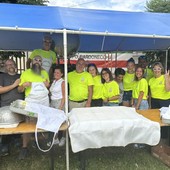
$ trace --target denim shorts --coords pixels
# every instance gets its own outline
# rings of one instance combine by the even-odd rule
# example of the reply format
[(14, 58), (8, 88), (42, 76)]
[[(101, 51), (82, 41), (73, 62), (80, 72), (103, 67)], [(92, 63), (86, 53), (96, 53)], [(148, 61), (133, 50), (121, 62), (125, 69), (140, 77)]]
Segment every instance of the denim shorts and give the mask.
[[(149, 105), (147, 100), (142, 100), (139, 107), (139, 110), (147, 110), (149, 107)], [(138, 104), (137, 103), (137, 99), (134, 99), (134, 105)]]
[(131, 101), (132, 97), (132, 91), (131, 90), (129, 91), (124, 91), (123, 98), (122, 100), (126, 102)]

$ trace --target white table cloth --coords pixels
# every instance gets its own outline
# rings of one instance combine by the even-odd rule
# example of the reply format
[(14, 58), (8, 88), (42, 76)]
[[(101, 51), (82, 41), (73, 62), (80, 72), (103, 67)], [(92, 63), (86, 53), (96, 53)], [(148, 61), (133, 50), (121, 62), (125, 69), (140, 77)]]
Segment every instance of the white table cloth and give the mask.
[(110, 146), (125, 146), (131, 143), (142, 143), (150, 145), (155, 145), (159, 143), (160, 137), (160, 127), (159, 123), (150, 120), (137, 113), (134, 108), (124, 107), (123, 105), (118, 107), (101, 107), (81, 108), (77, 108), (73, 109), (69, 114), (70, 127), (69, 128), (69, 134), (71, 142), (72, 152), (78, 152), (90, 148), (98, 148)]

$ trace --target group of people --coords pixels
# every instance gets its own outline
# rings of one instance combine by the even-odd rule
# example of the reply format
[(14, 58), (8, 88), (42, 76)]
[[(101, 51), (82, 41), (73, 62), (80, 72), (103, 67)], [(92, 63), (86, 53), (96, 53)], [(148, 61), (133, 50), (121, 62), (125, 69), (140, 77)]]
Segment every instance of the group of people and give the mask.
[[(30, 56), (27, 62), (27, 69), (20, 75), (17, 74), (17, 65), (13, 59), (8, 59), (5, 63), (5, 73), (0, 74), (0, 91), (1, 99), (0, 101), (1, 107), (5, 106), (9, 106), (12, 102), (18, 99), (24, 100), (28, 102), (32, 102), (44, 105), (53, 107), (57, 109), (64, 109), (64, 92), (65, 94), (64, 79), (62, 78), (64, 75), (63, 70), (61, 66), (52, 67), (53, 64), (56, 63), (56, 54), (50, 50), (52, 41), (51, 37), (47, 34), (43, 39), (43, 48), (34, 50)], [(31, 134), (22, 134), (22, 147), (21, 151), (19, 155), (19, 159), (23, 159), (27, 156), (28, 152), (28, 144), (31, 138)], [(9, 146), (10, 140), (5, 138), (11, 138), (6, 136), (1, 136), (0, 145), (0, 156), (4, 156), (9, 154)], [(63, 146), (65, 142), (65, 137), (62, 135), (60, 135), (59, 146)], [(36, 122), (35, 118), (26, 117), (25, 121), (28, 122), (32, 122), (32, 121)], [(50, 84), (50, 74), (53, 78), (53, 82)]]
[[(155, 109), (156, 108), (167, 107), (170, 103), (170, 78), (169, 71), (165, 72), (163, 67), (160, 62), (156, 62), (152, 65), (152, 69), (147, 66), (147, 56), (140, 56), (139, 59), (138, 65), (136, 65), (134, 59), (130, 58), (127, 62), (127, 70), (120, 68), (116, 68), (115, 71), (114, 76), (108, 68), (103, 68), (100, 75), (95, 64), (93, 63), (88, 64), (86, 68), (87, 72), (85, 71), (86, 63), (83, 58), (78, 59), (76, 66), (76, 70), (74, 72), (68, 73), (68, 82), (70, 86), (70, 90), (69, 101), (70, 111), (73, 103), (79, 105), (75, 107), (102, 106), (120, 106), (134, 107), (141, 110), (151, 108)], [(89, 103), (91, 99), (91, 105)], [(84, 87), (86, 83), (86, 88)]]
[[(141, 56), (139, 59), (139, 63), (136, 67), (133, 57), (127, 61), (127, 70), (120, 68), (116, 68), (115, 71), (114, 78), (111, 71), (107, 68), (103, 68), (100, 74), (95, 64), (91, 63), (87, 65), (85, 60), (80, 57), (77, 61), (75, 70), (68, 73), (69, 95), (69, 112), (74, 108), (89, 107), (114, 106), (121, 106), (134, 107), (137, 109), (148, 109), (151, 100), (151, 109), (152, 108), (160, 108), (164, 106), (169, 106), (170, 102), (170, 80), (169, 71), (164, 73), (164, 68), (160, 62), (153, 63), (152, 69), (147, 67), (147, 63), (146, 56)], [(43, 40), (43, 49), (34, 50), (28, 60), (27, 65), (28, 69), (23, 72), (20, 77), (17, 73), (16, 63), (11, 58), (5, 62), (6, 72), (0, 75), (0, 83), (1, 107), (9, 105), (13, 101), (19, 99), (24, 99), (29, 102), (33, 102), (59, 109), (64, 110), (65, 106), (65, 91), (64, 70), (60, 65), (53, 67), (51, 66), (56, 63), (56, 54), (50, 50), (52, 40), (50, 36), (45, 36)], [(23, 134), (23, 143), (21, 153), (20, 151), (19, 159), (24, 159), (28, 152), (27, 146), (30, 140), (30, 134)], [(60, 134), (57, 139), (57, 143), (61, 146), (64, 144), (65, 140), (64, 134)], [(3, 144), (3, 140), (0, 146), (0, 152), (2, 155)], [(29, 118), (26, 118), (26, 121), (37, 121)], [(50, 77), (52, 77), (52, 81), (50, 83)], [(148, 101), (150, 95), (151, 99)]]

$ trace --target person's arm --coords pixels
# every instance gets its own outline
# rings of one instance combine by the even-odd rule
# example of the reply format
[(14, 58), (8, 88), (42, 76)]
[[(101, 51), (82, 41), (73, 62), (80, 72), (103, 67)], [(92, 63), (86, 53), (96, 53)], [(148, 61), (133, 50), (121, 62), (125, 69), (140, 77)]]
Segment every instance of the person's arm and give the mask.
[(6, 86), (2, 87), (4, 86), (0, 86), (0, 94), (2, 94), (10, 91), (18, 86), (20, 82), (20, 79), (16, 79), (14, 83), (10, 85)]
[(109, 97), (107, 100), (109, 103), (109, 101), (113, 101), (119, 99), (120, 97), (120, 95), (116, 95), (116, 96)]
[(47, 89), (48, 87), (49, 89), (50, 84), (48, 80), (44, 81), (44, 83)]
[(167, 92), (170, 91), (170, 70), (168, 70), (165, 74), (165, 89)]
[(139, 94), (137, 101), (137, 103), (135, 107), (137, 109), (139, 109), (139, 107), (143, 98), (144, 94), (144, 92), (142, 91), (140, 91)]
[(65, 102), (65, 82), (63, 81), (61, 85), (62, 93), (62, 97), (60, 105), (58, 109), (62, 110), (64, 106)]
[(26, 68), (29, 69), (30, 67), (30, 65), (32, 61), (29, 57), (26, 63)]
[(21, 93), (25, 91), (25, 88), (31, 86), (31, 82), (26, 82), (22, 84), (23, 85), (18, 86), (18, 92)]
[(91, 102), (93, 93), (93, 86), (91, 85), (92, 86), (88, 86), (88, 97), (85, 107), (90, 107), (91, 106)]
[(131, 107), (134, 107), (134, 98), (132, 98), (131, 101)]

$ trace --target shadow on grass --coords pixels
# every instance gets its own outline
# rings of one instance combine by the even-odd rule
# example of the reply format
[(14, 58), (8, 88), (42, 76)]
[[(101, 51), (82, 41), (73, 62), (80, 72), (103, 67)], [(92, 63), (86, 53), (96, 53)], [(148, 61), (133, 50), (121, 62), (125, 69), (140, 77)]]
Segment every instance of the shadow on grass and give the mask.
[[(142, 149), (134, 149), (132, 144), (126, 147), (110, 147), (98, 149), (93, 149), (87, 150), (83, 153), (85, 157), (86, 161), (86, 170), (168, 170), (169, 168), (150, 154), (150, 147), (148, 146)], [(18, 157), (20, 149), (11, 147), (11, 152), (9, 156), (3, 157), (0, 158), (0, 170), (46, 170), (50, 169), (50, 162), (49, 153), (44, 153), (38, 150), (33, 148), (30, 145), (29, 150), (29, 154), (27, 158), (23, 160), (18, 160)], [(54, 151), (54, 161), (55, 165), (54, 166), (56, 170), (66, 170), (65, 147), (61, 147), (55, 146)], [(72, 152), (70, 147), (70, 170), (78, 170), (80, 166), (79, 158), (79, 154)]]

